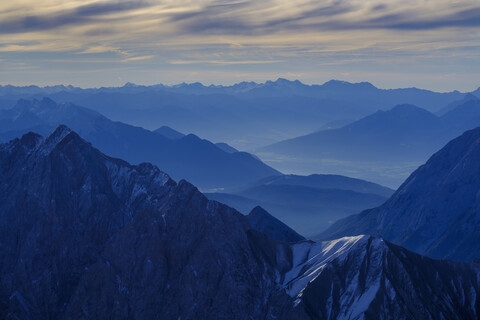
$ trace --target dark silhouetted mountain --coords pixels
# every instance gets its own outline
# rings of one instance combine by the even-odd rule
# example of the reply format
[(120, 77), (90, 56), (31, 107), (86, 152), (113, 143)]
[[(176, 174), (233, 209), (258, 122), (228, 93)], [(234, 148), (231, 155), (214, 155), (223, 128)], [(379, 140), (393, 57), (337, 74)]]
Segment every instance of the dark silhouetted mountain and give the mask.
[(215, 143), (216, 146), (221, 149), (225, 152), (230, 153), (234, 153), (239, 152), (238, 150), (225, 143)]
[(480, 127), (466, 132), (461, 136), (451, 141), (411, 175), (386, 203), (379, 207), (341, 220), (336, 223), (318, 237), (324, 239), (332, 239), (347, 235), (368, 234), (379, 236), (405, 247), (410, 250), (436, 258), (470, 261), (480, 257), (480, 201), (478, 196), (480, 188), (480, 165)]
[(357, 213), (365, 209), (376, 207), (386, 201), (393, 192), (393, 190), (365, 181), (341, 176), (329, 175), (318, 175), (306, 176), (286, 175), (277, 177), (269, 177), (250, 184), (246, 187), (228, 190), (216, 193), (207, 193), (206, 196), (210, 199), (224, 203), (245, 214), (251, 211), (254, 207), (259, 206), (263, 207), (271, 214), (304, 236), (309, 237), (316, 235), (327, 228), (335, 221), (351, 214)]
[(207, 140), (203, 140), (194, 135), (188, 135), (176, 140), (169, 139), (145, 129), (110, 120), (94, 111), (68, 103), (58, 104), (49, 99), (29, 101), (22, 100), (12, 109), (0, 111), (0, 140), (5, 141), (28, 131), (36, 131), (44, 136), (59, 124), (65, 124), (73, 129), (99, 149), (113, 156), (123, 158), (133, 163), (139, 163), (148, 161), (160, 166), (175, 179), (187, 179), (202, 188), (216, 188), (231, 187), (245, 184), (263, 177), (274, 175), (279, 173), (247, 153), (241, 152), (230, 154), (223, 151)]
[(153, 131), (154, 132), (159, 134), (169, 139), (174, 139), (172, 140), (179, 139), (185, 136), (185, 134), (179, 132), (167, 126), (163, 126)]
[(480, 306), (478, 295), (480, 291), (478, 276), (480, 270), (478, 265), (430, 259), (411, 252), (383, 240), (365, 236), (359, 236), (318, 243), (306, 242), (292, 245), (293, 267), (285, 276), (284, 281), (288, 292), (296, 300), (297, 306), (304, 307), (311, 319), (477, 319)]
[(307, 242), (288, 244), (277, 241), (251, 228), (248, 218), (220, 203), (208, 200), (192, 185), (182, 180), (177, 184), (155, 166), (145, 163), (135, 166), (103, 154), (66, 127), (60, 126), (46, 138), (30, 133), (0, 146), (0, 242), (0, 318), (5, 319), (184, 319), (317, 319), (321, 318), (338, 319), (352, 318), (401, 319), (421, 318), (474, 319), (480, 310), (478, 275), (479, 265), (427, 259), (378, 239), (363, 236), (319, 243)]
[(123, 161), (105, 156), (66, 127), (59, 127), (45, 139), (32, 133), (0, 146), (0, 173), (2, 183), (0, 187), (0, 265), (0, 319), (78, 319), (82, 318), (201, 319), (229, 319), (234, 313), (238, 319), (290, 319), (303, 318), (301, 312), (293, 311), (293, 303), (275, 282), (277, 274), (289, 268), (288, 254), (275, 259), (275, 250), (286, 250), (270, 244), (268, 238), (250, 229), (248, 218), (223, 205), (207, 200), (196, 188), (184, 181), (177, 184), (154, 166), (147, 164), (133, 166)]
[(293, 230), (285, 224), (271, 215), (261, 207), (257, 206), (247, 215), (249, 221), (252, 228), (267, 235), (273, 239), (282, 242), (296, 242), (301, 241), (306, 239), (300, 235)]

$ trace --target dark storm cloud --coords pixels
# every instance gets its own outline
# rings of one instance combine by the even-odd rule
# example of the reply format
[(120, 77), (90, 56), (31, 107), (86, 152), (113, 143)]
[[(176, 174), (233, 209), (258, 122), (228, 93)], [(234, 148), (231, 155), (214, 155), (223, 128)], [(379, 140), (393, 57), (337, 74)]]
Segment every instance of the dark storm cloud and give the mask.
[(98, 16), (113, 13), (129, 11), (149, 6), (150, 4), (144, 1), (121, 1), (123, 2), (107, 3), (98, 3), (81, 6), (73, 10), (57, 12), (47, 15), (33, 15), (15, 18), (8, 20), (0, 21), (0, 33), (4, 34), (13, 33), (18, 33), (34, 31), (54, 29), (63, 26), (85, 24), (95, 21), (95, 17)]

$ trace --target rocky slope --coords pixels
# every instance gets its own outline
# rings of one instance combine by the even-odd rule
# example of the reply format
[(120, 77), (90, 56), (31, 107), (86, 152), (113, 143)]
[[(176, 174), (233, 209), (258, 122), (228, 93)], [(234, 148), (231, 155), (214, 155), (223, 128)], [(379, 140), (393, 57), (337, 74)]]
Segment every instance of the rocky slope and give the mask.
[(479, 273), (480, 269), (478, 265), (435, 260), (424, 257), (382, 240), (366, 236), (358, 236), (317, 243), (305, 242), (293, 245), (293, 268), (285, 275), (284, 282), (288, 293), (295, 299), (298, 307), (303, 307), (312, 319), (478, 319), (480, 312), (480, 301), (477, 296), (480, 292)]
[(263, 233), (276, 240), (282, 242), (296, 242), (301, 241), (306, 239), (282, 222), (274, 217), (262, 208), (257, 205), (247, 216), (249, 221), (252, 228)]
[(318, 243), (306, 241), (289, 244), (277, 241), (254, 229), (247, 218), (231, 208), (214, 201), (209, 201), (192, 185), (184, 181), (176, 183), (157, 168), (149, 164), (131, 165), (124, 161), (105, 156), (65, 126), (60, 126), (46, 138), (31, 133), (0, 146), (0, 307), (0, 319), (306, 319), (477, 319), (479, 311), (479, 265), (435, 260), (423, 257), (381, 240), (363, 236)]
[(384, 205), (341, 220), (319, 236), (320, 239), (333, 239), (343, 236), (348, 236), (362, 234), (369, 234), (382, 237), (406, 248), (436, 258), (445, 258), (463, 261), (470, 261), (480, 257), (480, 236), (478, 232), (480, 228), (480, 165), (480, 128), (476, 128), (451, 141), (412, 174)]
[(66, 127), (61, 126), (45, 139), (32, 133), (0, 146), (0, 262), (0, 319), (90, 319), (94, 318), (137, 319), (208, 319), (231, 319), (233, 314), (240, 319), (302, 319), (301, 311), (293, 310), (291, 300), (278, 286), (275, 280), (278, 273), (289, 267), (288, 255), (276, 255), (276, 242), (250, 228), (247, 218), (226, 206), (207, 200), (195, 187), (184, 181), (177, 184), (154, 166), (147, 164), (133, 166), (123, 161), (105, 156)]

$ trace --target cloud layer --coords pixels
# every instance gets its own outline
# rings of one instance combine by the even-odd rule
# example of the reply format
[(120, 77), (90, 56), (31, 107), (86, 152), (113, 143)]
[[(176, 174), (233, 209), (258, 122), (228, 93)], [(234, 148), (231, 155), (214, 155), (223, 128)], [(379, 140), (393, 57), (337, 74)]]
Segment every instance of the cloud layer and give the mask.
[[(16, 66), (28, 64), (39, 72), (46, 70), (59, 73), (67, 69), (72, 73), (77, 69), (83, 86), (88, 84), (84, 74), (97, 72), (99, 67), (112, 73), (101, 81), (113, 83), (128, 75), (141, 75), (145, 82), (169, 82), (165, 78), (191, 77), (204, 82), (235, 82), (239, 75), (246, 76), (245, 80), (259, 78), (272, 78), (278, 75), (297, 74), (308, 82), (324, 80), (332, 76), (370, 80), (367, 76), (385, 80), (385, 86), (395, 83), (390, 78), (396, 74), (402, 78), (409, 67), (422, 78), (440, 81), (438, 74), (449, 75), (442, 81), (449, 82), (452, 75), (466, 74), (463, 86), (480, 74), (479, 67), (466, 65), (479, 62), (480, 32), (480, 3), (476, 0), (405, 0), (401, 1), (355, 0), (300, 0), (295, 2), (287, 0), (240, 1), (214, 0), (126, 0), (122, 1), (70, 0), (4, 0), (0, 5), (0, 83), (8, 82), (8, 77), (18, 82), (38, 81), (34, 73), (14, 72)], [(52, 82), (68, 81), (52, 75)], [(209, 79), (200, 79), (194, 74), (203, 73)], [(155, 70), (165, 76), (151, 76)], [(404, 65), (400, 72), (395, 70), (398, 65)], [(67, 67), (64, 61), (71, 62)]]

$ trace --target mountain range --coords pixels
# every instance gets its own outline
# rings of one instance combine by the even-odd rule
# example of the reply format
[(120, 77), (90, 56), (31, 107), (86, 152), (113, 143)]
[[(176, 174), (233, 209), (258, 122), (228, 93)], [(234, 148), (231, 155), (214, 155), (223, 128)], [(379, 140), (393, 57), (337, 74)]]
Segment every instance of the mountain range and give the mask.
[[(232, 315), (237, 319), (409, 319), (416, 318), (439, 319), (476, 319), (480, 310), (479, 265), (426, 258), (380, 239), (366, 236), (350, 237), (324, 242), (301, 241), (294, 243), (279, 242), (252, 227), (249, 218), (222, 204), (208, 200), (193, 186), (185, 181), (176, 182), (152, 164), (131, 165), (124, 161), (106, 156), (65, 126), (61, 126), (44, 138), (32, 132), (0, 146), (0, 197), (5, 200), (0, 203), (0, 317), (7, 319), (137, 318), (148, 319), (231, 319)], [(261, 216), (267, 219), (262, 228), (275, 222), (260, 211)], [(289, 229), (276, 229), (281, 233), (289, 233)]]
[(408, 249), (437, 259), (450, 259), (462, 261), (471, 261), (480, 258), (480, 201), (479, 195), (480, 185), (480, 169), (479, 165), (480, 157), (480, 127), (469, 131), (450, 142), (443, 148), (432, 156), (425, 164), (419, 167), (383, 205), (340, 220), (320, 235), (318, 239), (334, 239), (339, 237), (363, 234), (368, 234), (384, 238)]
[(210, 199), (224, 203), (245, 214), (249, 213), (254, 207), (259, 206), (263, 207), (271, 214), (304, 236), (309, 237), (314, 236), (326, 229), (335, 221), (368, 208), (372, 208), (384, 203), (394, 191), (390, 189), (367, 181), (336, 175), (312, 175), (308, 176), (290, 175), (279, 175), (261, 179), (245, 186), (212, 193), (204, 194)]
[(33, 86), (27, 87), (0, 86), (0, 104), (5, 108), (13, 107), (18, 99), (39, 99), (47, 97), (59, 102), (71, 102), (97, 111), (114, 120), (154, 130), (162, 125), (166, 125), (179, 131), (193, 133), (214, 142), (225, 142), (239, 150), (251, 150), (286, 139), (310, 133), (319, 130), (323, 125), (333, 121), (355, 120), (379, 110), (387, 110), (399, 104), (415, 104), (434, 113), (451, 102), (462, 99), (466, 94), (455, 91), (447, 93), (439, 93), (415, 88), (397, 89), (380, 89), (367, 82), (355, 83), (333, 80), (320, 85), (307, 85), (297, 81), (279, 79), (263, 83), (245, 82), (229, 86), (205, 86), (199, 83), (182, 84), (171, 86), (159, 85), (147, 86), (128, 84), (122, 87), (82, 89), (69, 86), (57, 86), (41, 88)]
[[(278, 165), (279, 169), (288, 172), (301, 165), (301, 161), (307, 159), (318, 166), (315, 171), (320, 172), (326, 169), (320, 167), (324, 161), (351, 162), (353, 166), (357, 166), (361, 163), (369, 164), (373, 167), (375, 163), (380, 167), (386, 164), (391, 167), (400, 166), (406, 166), (410, 163), (423, 163), (432, 154), (450, 140), (468, 130), (480, 125), (480, 99), (472, 95), (468, 95), (462, 100), (450, 105), (438, 116), (424, 109), (411, 105), (399, 105), (387, 111), (378, 111), (370, 115), (339, 128), (319, 131), (314, 133), (276, 143), (258, 150), (257, 154), (263, 159), (293, 159), (289, 167)], [(387, 185), (394, 185), (403, 181), (406, 177), (400, 176)], [(271, 160), (266, 163), (281, 163)], [(379, 177), (370, 179), (377, 182)]]
[(141, 128), (110, 120), (97, 112), (92, 110), (69, 103), (57, 103), (45, 97), (41, 100), (20, 100), (12, 109), (0, 110), (0, 141), (7, 141), (30, 131), (46, 134), (62, 123), (67, 125), (78, 132), (81, 136), (89, 141), (96, 147), (110, 155), (123, 158), (133, 163), (138, 163), (148, 161), (160, 166), (175, 179), (186, 179), (196, 184), (203, 189), (210, 189), (230, 187), (241, 185), (266, 177), (280, 173), (246, 152), (226, 152), (217, 146), (192, 134), (184, 135), (177, 132), (176, 139), (172, 139), (173, 129), (160, 129), (154, 132)]

